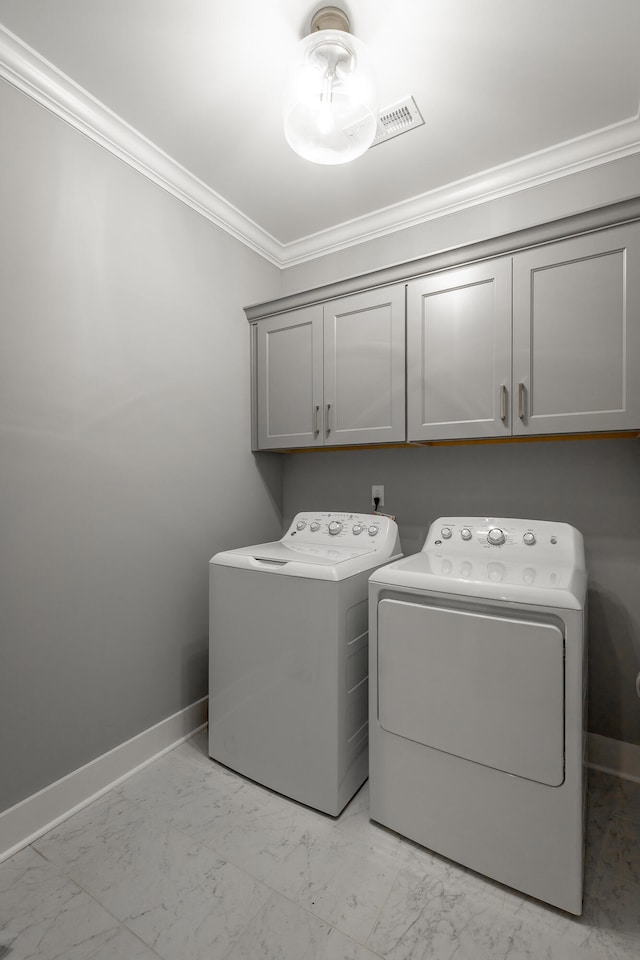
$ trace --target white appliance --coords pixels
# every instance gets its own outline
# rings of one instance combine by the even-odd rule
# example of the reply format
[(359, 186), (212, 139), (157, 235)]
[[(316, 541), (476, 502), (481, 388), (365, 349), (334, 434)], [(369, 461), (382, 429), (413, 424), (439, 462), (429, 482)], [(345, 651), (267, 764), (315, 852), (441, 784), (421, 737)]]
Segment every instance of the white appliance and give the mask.
[(368, 576), (376, 567), (402, 555), (396, 522), (377, 514), (299, 513), (281, 540), (216, 554), (210, 562), (209, 754), (212, 758), (288, 797), (336, 816), (368, 776)]
[(582, 913), (584, 782), (583, 767), (586, 667), (585, 626), (586, 573), (582, 535), (570, 525), (553, 522), (470, 517), (437, 519), (431, 526), (421, 552), (380, 569), (370, 577), (370, 814), (373, 819), (449, 858), (516, 889), (575, 914)]

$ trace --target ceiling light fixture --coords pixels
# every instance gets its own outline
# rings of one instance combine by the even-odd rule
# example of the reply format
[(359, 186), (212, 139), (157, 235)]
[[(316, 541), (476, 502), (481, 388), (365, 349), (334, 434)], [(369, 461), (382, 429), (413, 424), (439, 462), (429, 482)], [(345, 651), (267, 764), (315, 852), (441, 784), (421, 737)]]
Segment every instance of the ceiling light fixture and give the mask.
[(283, 100), (284, 130), (287, 141), (294, 151), (307, 160), (322, 164), (341, 164), (352, 160), (363, 154), (371, 144), (377, 131), (377, 86), (369, 52), (362, 42), (350, 34), (348, 16), (337, 7), (327, 6), (317, 11), (311, 22), (311, 33), (297, 45), (286, 80)]

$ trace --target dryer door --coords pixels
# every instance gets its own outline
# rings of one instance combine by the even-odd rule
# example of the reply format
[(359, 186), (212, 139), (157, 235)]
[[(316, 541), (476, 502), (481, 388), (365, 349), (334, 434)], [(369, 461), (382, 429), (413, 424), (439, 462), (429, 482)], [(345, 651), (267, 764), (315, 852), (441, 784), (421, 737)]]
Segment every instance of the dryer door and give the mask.
[(558, 787), (564, 780), (564, 638), (562, 630), (554, 624), (509, 618), (493, 614), (450, 609), (384, 598), (378, 605), (378, 720), (388, 732), (504, 772)]

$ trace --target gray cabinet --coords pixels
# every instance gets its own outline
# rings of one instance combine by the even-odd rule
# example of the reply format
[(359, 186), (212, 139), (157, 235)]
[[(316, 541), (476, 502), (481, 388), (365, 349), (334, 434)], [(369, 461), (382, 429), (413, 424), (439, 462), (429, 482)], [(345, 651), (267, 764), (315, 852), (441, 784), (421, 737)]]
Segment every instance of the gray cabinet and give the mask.
[(254, 328), (255, 397), (254, 406), (257, 429), (253, 445), (258, 449), (282, 449), (298, 447), (371, 444), (405, 441), (405, 389), (404, 284), (351, 296), (259, 321)]
[(252, 331), (254, 338), (257, 442), (254, 437), (254, 448), (261, 449), (322, 445), (321, 414), (323, 399), (323, 361), (322, 306), (316, 305), (262, 321)]
[(409, 282), (407, 289), (407, 430), (409, 441), (509, 436), (511, 420), (508, 403), (511, 386), (511, 259), (503, 259), (458, 268)]
[(632, 224), (595, 233), (517, 254), (513, 259), (513, 339), (514, 435), (614, 431), (640, 428), (640, 225)]
[(640, 427), (640, 225), (632, 224), (546, 245), (508, 257), (443, 272), (410, 282), (407, 291), (407, 403), (409, 440), (430, 440), (632, 430)]

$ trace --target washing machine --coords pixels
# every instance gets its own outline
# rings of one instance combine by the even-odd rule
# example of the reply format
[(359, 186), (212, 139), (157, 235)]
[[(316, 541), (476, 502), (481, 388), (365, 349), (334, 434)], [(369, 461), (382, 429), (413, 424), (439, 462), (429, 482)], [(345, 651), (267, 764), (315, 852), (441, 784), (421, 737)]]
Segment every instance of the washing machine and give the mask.
[(218, 553), (210, 561), (209, 756), (278, 793), (336, 817), (368, 776), (368, 577), (376, 567), (402, 555), (396, 523), (389, 517), (348, 513), (298, 513), (280, 541)]
[(583, 538), (577, 530), (564, 523), (501, 518), (445, 517), (432, 523), (421, 552), (375, 571), (370, 578), (370, 818), (432, 850), (524, 893), (577, 915), (582, 911), (586, 659), (585, 630), (586, 575)]

